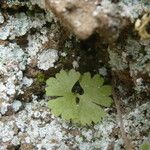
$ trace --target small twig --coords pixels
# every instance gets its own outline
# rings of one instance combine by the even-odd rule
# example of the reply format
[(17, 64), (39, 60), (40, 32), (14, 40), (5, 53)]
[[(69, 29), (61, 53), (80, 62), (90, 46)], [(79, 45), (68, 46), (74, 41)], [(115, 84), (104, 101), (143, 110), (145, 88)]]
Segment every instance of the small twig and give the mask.
[(118, 118), (120, 125), (120, 127), (121, 135), (125, 145), (125, 149), (128, 150), (133, 150), (133, 147), (129, 139), (128, 138), (124, 129), (124, 127), (122, 115), (120, 108), (120, 105), (117, 94), (116, 93), (115, 86), (116, 88), (116, 81), (114, 81), (113, 90), (113, 98), (116, 106)]

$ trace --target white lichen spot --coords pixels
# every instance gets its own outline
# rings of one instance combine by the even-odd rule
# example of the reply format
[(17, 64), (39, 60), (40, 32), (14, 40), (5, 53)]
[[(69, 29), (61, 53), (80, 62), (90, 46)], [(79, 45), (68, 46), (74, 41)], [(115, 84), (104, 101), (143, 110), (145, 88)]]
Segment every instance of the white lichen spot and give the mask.
[(8, 123), (6, 124), (4, 124), (4, 123), (0, 121), (0, 134), (1, 132), (0, 137), (1, 141), (6, 142), (7, 142), (13, 139), (14, 134), (15, 134), (12, 128), (12, 125)]
[(11, 105), (5, 102), (2, 102), (0, 105), (0, 113), (3, 115), (8, 111), (8, 107)]
[(67, 53), (63, 52), (61, 54), (62, 57), (66, 57), (67, 55)]
[(19, 13), (14, 16), (16, 17), (12, 16), (9, 16), (9, 21), (8, 19), (7, 24), (0, 29), (0, 39), (2, 40), (6, 40), (8, 38), (12, 40), (13, 39), (15, 39), (15, 37), (23, 36), (24, 35), (32, 28), (41, 28), (45, 23), (46, 25), (46, 22), (44, 14), (40, 13), (35, 13), (34, 17), (26, 17), (28, 16), (24, 13)]
[(14, 136), (11, 142), (12, 144), (16, 146), (20, 144), (20, 139), (16, 136)]
[(22, 81), (23, 85), (25, 85), (27, 87), (31, 86), (32, 82), (33, 84), (33, 79), (31, 78), (23, 77)]
[[(11, 43), (6, 46), (2, 45), (0, 45), (0, 71), (2, 76), (1, 80), (2, 78), (3, 83), (0, 82), (1, 89), (0, 96), (1, 99), (8, 101), (10, 100), (11, 101), (10, 97), (13, 98), (17, 91), (19, 92), (22, 86), (21, 83), (23, 75), (22, 71), (25, 69), (26, 61), (27, 58), (25, 53), (24, 52), (18, 45), (14, 43)], [(4, 69), (5, 67), (5, 71)]]
[(46, 7), (45, 1), (41, 0), (31, 0), (32, 5), (33, 5), (37, 4), (39, 7), (44, 8)]
[(119, 70), (123, 70), (127, 68), (129, 66), (124, 62), (123, 61), (119, 56), (118, 53), (114, 52), (110, 50), (109, 51), (109, 55), (110, 59), (109, 63), (111, 64), (113, 70), (117, 70), (115, 69)]
[(72, 63), (74, 69), (79, 67), (79, 66), (78, 62), (74, 60)]
[(82, 134), (88, 141), (92, 140), (92, 131), (90, 130), (86, 131), (82, 131)]
[(16, 100), (12, 103), (12, 107), (15, 112), (16, 112), (21, 108), (22, 104), (20, 101)]
[(0, 84), (0, 93), (6, 91), (6, 87), (1, 81)]
[(54, 63), (58, 60), (58, 51), (53, 49), (49, 49), (45, 51), (44, 51), (40, 54), (38, 56), (38, 68), (43, 70), (47, 70), (52, 67), (54, 67)]
[(45, 32), (42, 30), (41, 29), (42, 33), (43, 34), (37, 33), (33, 35), (30, 35), (29, 33), (28, 38), (28, 42), (29, 40), (28, 45), (28, 47), (26, 49), (27, 52), (30, 57), (28, 58), (28, 62), (26, 63), (30, 64), (32, 59), (30, 58), (36, 58), (38, 52), (42, 51), (43, 50), (42, 46), (43, 48), (43, 44), (44, 44), (48, 41), (48, 37), (47, 37)]
[(34, 113), (34, 117), (37, 118), (38, 118), (42, 115), (41, 114), (39, 111), (35, 111)]
[(30, 142), (30, 137), (26, 137), (25, 140), (26, 143), (30, 143), (31, 141)]
[(108, 75), (107, 74), (107, 69), (105, 67), (101, 67), (100, 69), (99, 67), (99, 74), (103, 75), (104, 76)]
[(0, 35), (0, 39), (5, 40), (9, 37), (7, 36), (11, 36), (8, 38), (13, 39), (17, 36), (21, 36), (25, 34), (30, 27), (28, 26), (30, 26), (29, 23), (27, 16), (26, 17), (25, 13), (19, 13), (21, 14), (16, 14), (16, 17), (10, 16), (9, 17), (8, 24), (7, 22), (6, 26), (3, 26), (0, 33), (1, 37)]
[(6, 84), (6, 92), (8, 95), (12, 95), (15, 94), (16, 90), (15, 87), (15, 83), (14, 85), (13, 81), (8, 81)]

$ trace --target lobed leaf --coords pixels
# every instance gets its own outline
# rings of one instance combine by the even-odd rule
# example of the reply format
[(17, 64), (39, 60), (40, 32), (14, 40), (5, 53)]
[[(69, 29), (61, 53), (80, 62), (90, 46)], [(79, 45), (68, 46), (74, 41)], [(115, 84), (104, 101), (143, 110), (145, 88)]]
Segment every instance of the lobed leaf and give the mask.
[[(96, 75), (92, 78), (90, 74), (91, 73), (84, 73), (81, 77), (80, 73), (72, 69), (68, 72), (61, 70), (60, 73), (57, 73), (55, 78), (52, 78), (54, 77), (48, 79), (47, 82), (48, 87), (46, 89), (46, 94), (49, 96), (59, 96), (58, 98), (51, 100), (49, 100), (48, 105), (54, 115), (59, 116), (66, 120), (70, 120), (70, 119), (75, 122), (80, 123), (83, 125), (89, 124), (89, 126), (92, 122), (96, 123), (100, 121), (107, 113), (103, 110), (101, 106), (108, 107), (111, 105), (112, 101), (113, 100), (109, 97), (111, 94), (112, 89), (111, 86), (105, 85), (103, 87), (104, 79), (98, 75)], [(83, 96), (78, 93), (73, 93), (72, 90), (73, 87), (78, 81), (84, 91), (84, 92)], [(77, 97), (79, 100), (78, 104), (76, 101)]]
[(80, 74), (80, 73), (75, 71), (75, 69), (74, 71), (73, 69), (69, 71), (69, 73), (63, 70), (59, 71), (61, 72), (56, 74), (56, 78), (51, 77), (51, 78), (48, 79), (46, 83), (47, 83), (46, 91), (46, 95), (51, 96), (61, 96), (65, 95), (69, 93), (71, 93), (72, 88), (77, 81), (79, 80)]

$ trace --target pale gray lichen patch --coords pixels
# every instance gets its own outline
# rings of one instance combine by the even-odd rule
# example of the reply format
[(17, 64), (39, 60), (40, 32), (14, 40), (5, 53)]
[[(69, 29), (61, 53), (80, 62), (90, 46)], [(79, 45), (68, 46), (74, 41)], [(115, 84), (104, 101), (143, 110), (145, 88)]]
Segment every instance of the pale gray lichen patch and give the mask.
[[(113, 70), (120, 70), (124, 71), (127, 69), (129, 69), (129, 73), (134, 83), (134, 87), (133, 87), (138, 93), (145, 92), (149, 89), (149, 83), (146, 82), (149, 82), (147, 78), (150, 76), (150, 47), (148, 43), (147, 45), (148, 40), (146, 43), (140, 42), (130, 37), (129, 36), (125, 44), (121, 46), (122, 45), (118, 45), (117, 48), (113, 49), (108, 49), (110, 60), (109, 62)], [(142, 82), (139, 82), (139, 79), (142, 78)]]
[(25, 70), (26, 60), (27, 59), (26, 55), (22, 49), (16, 44), (14, 44), (10, 43), (8, 46), (0, 45), (0, 63), (1, 81), (0, 79), (1, 91), (0, 96), (1, 100), (3, 100), (10, 101), (10, 97), (14, 98), (13, 97), (13, 96), (18, 90), (18, 93), (21, 87), (18, 85), (16, 85), (17, 82), (21, 82), (23, 74), (22, 71)]
[[(46, 50), (44, 46), (49, 39), (47, 33), (51, 29), (42, 26), (46, 24), (46, 18), (44, 13), (34, 13), (34, 15), (28, 16), (24, 13), (16, 13), (16, 14), (9, 16), (8, 14), (7, 22), (1, 26), (0, 35), (0, 39), (3, 40), (9, 39), (10, 40), (9, 44), (2, 43), (0, 46), (0, 71), (1, 75), (0, 84), (1, 89), (0, 92), (0, 101), (6, 101), (9, 103), (8, 104), (13, 102), (15, 97), (19, 95), (24, 93), (25, 89), (32, 85), (34, 79), (25, 77), (23, 73), (25, 69), (26, 71), (27, 65), (33, 65), (32, 61), (33, 62), (34, 60), (35, 66), (42, 66), (43, 71), (44, 70), (44, 62), (40, 56), (46, 51), (47, 53), (48, 47)], [(27, 38), (28, 42), (26, 46), (24, 47), (19, 46), (17, 43), (16, 36), (18, 39), (26, 34), (27, 34)], [(49, 65), (50, 63), (50, 67), (58, 58), (57, 53), (53, 51), (50, 56), (52, 58), (47, 63), (45, 66)], [(30, 29), (34, 29), (32, 28), (36, 28), (36, 30), (40, 30), (32, 34)], [(38, 57), (41, 59), (39, 60), (41, 64), (38, 64)], [(55, 30), (55, 28), (52, 29)], [(48, 54), (47, 57), (49, 56)]]
[[(9, 111), (11, 106), (13, 112), (18, 111), (19, 107), (19, 103), (13, 103), (14, 100), (17, 95), (22, 94), (23, 94), (26, 88), (30, 86), (33, 82), (33, 78), (27, 78), (23, 73), (29, 63), (29, 60), (31, 60), (35, 57), (32, 56), (38, 57), (38, 53), (41, 53), (43, 49), (43, 44), (45, 44), (48, 40), (48, 39), (46, 34), (48, 29), (46, 28), (42, 28), (44, 29), (41, 29), (41, 33), (38, 33), (38, 32), (31, 36), (30, 34), (28, 35), (29, 43), (26, 48), (25, 50), (15, 43), (15, 41), (6, 45), (0, 45), (0, 72), (1, 76), (0, 83), (0, 100), (1, 108), (0, 115), (4, 115)], [(36, 15), (33, 18), (27, 17), (25, 13), (20, 13), (13, 16), (9, 16), (8, 20), (6, 24), (2, 25), (2, 29), (4, 29), (9, 32), (5, 32), (3, 34), (1, 29), (0, 31), (0, 36), (4, 36), (2, 38), (3, 40), (9, 38), (9, 39), (13, 39), (17, 36), (19, 37), (27, 33), (32, 28), (40, 28), (46, 23), (46, 21), (44, 17), (44, 14)]]
[(102, 0), (100, 7), (99, 4), (96, 9), (93, 13), (93, 16), (97, 16), (99, 13), (100, 12), (104, 12), (108, 14), (111, 14), (113, 11), (113, 14), (119, 14), (123, 17), (126, 17), (130, 19), (132, 23), (134, 22), (137, 17), (138, 19), (138, 17), (143, 11), (147, 11), (149, 8), (150, 4), (147, 4), (141, 1), (139, 3), (139, 0), (122, 0), (116, 4), (117, 3), (113, 3), (109, 0)]
[(22, 82), (22, 84), (26, 86), (27, 87), (31, 86), (33, 82), (33, 79), (31, 78), (23, 77)]
[(12, 107), (16, 113), (20, 108), (21, 108), (22, 104), (20, 101), (16, 100), (12, 103)]
[[(131, 142), (132, 140), (134, 144), (135, 142), (135, 145), (141, 145), (144, 140), (149, 141), (150, 137), (149, 129), (150, 125), (150, 121), (149, 123), (150, 117), (150, 103), (148, 102), (140, 106), (138, 106), (131, 112), (127, 115), (124, 116), (124, 120), (125, 130), (127, 131), (129, 136), (130, 136)], [(135, 149), (139, 149), (139, 147), (135, 147)]]
[(53, 22), (54, 19), (56, 23), (56, 18), (54, 18), (54, 14), (50, 11), (46, 11), (46, 16), (45, 16), (47, 21), (49, 22)]
[(41, 0), (27, 0), (23, 1), (17, 0), (7, 0), (7, 3), (10, 8), (13, 6), (26, 6), (30, 9), (33, 9), (31, 8), (35, 5), (37, 5), (41, 8), (45, 8), (46, 4), (45, 6), (45, 1)]
[(112, 1), (106, 0), (102, 0), (100, 7), (99, 4), (94, 12), (93, 11), (93, 16), (99, 15), (98, 14), (99, 12), (110, 13), (111, 12), (115, 13), (119, 10), (116, 9), (117, 7), (118, 6), (112, 3), (110, 2)]
[(120, 12), (121, 14), (121, 16), (130, 18), (130, 19), (132, 23), (134, 22), (136, 18), (138, 18), (140, 14), (144, 11), (146, 11), (148, 9), (148, 5), (145, 5), (141, 0), (139, 3), (139, 0), (122, 0), (119, 5), (119, 7), (122, 7), (122, 12)]
[(127, 53), (127, 55), (131, 55), (133, 60), (134, 58), (136, 60), (138, 57), (142, 49), (142, 45), (138, 42), (140, 41), (137, 41), (131, 38), (128, 38), (125, 48), (125, 49)]
[[(33, 61), (40, 69), (46, 70), (53, 65), (58, 58), (58, 55), (55, 55), (55, 59), (51, 57), (51, 45), (46, 45), (49, 41), (50, 38), (55, 38), (57, 32), (59, 32), (56, 24), (51, 23), (51, 27), (46, 27), (46, 21), (53, 21), (51, 14), (37, 13), (33, 16), (28, 16), (24, 13), (19, 13), (8, 17), (6, 24), (2, 24), (0, 32), (1, 39), (8, 39), (10, 43), (6, 45), (0, 45), (0, 72), (1, 76), (0, 83), (0, 132), (0, 150), (8, 150), (7, 145), (20, 146), (22, 143), (34, 145), (35, 149), (44, 149), (48, 150), (53, 149), (67, 150), (72, 149), (88, 150), (97, 149), (102, 149), (107, 150), (110, 144), (116, 143), (114, 149), (121, 148), (120, 146), (123, 142), (120, 137), (116, 140), (112, 135), (113, 129), (118, 128), (117, 123), (113, 115), (112, 115), (93, 127), (89, 128), (84, 127), (80, 128), (75, 125), (67, 123), (58, 118), (53, 117), (46, 106), (46, 99), (43, 100), (39, 99), (34, 95), (30, 103), (21, 102), (20, 99), (15, 100), (14, 95), (18, 95), (20, 93), (26, 92), (26, 87), (31, 87), (33, 80), (32, 78), (25, 75), (27, 67), (33, 65)], [(113, 54), (112, 56), (110, 52), (110, 64), (112, 64), (113, 69), (118, 69), (118, 67), (122, 70), (126, 69), (127, 65), (127, 56), (132, 55), (135, 62), (130, 64), (131, 77), (140, 70), (144, 73), (150, 71), (149, 67), (144, 64), (149, 61), (150, 52), (148, 46), (141, 53), (141, 45), (135, 40), (129, 39), (123, 52)], [(149, 118), (149, 103), (137, 107), (124, 117), (125, 125), (125, 129), (129, 134), (131, 138), (136, 145), (140, 145), (142, 141), (147, 140), (149, 136), (144, 135), (147, 133), (149, 124), (148, 120)], [(138, 4), (129, 6), (131, 2), (126, 5), (124, 0), (122, 3), (124, 10), (121, 15), (124, 16), (128, 16), (134, 20), (139, 14), (141, 12), (140, 7), (133, 13)], [(28, 43), (25, 49), (16, 44), (15, 38), (20, 37), (27, 34)], [(145, 85), (143, 85), (143, 78), (137, 78), (137, 88), (141, 91)], [(9, 6), (14, 5), (22, 5), (18, 0), (10, 1)], [(65, 46), (71, 49), (73, 44), (70, 41), (65, 43)], [(14, 110), (8, 117), (6, 114), (10, 107)], [(100, 72), (103, 76), (106, 73), (104, 68), (101, 68)], [(32, 0), (37, 4), (42, 6), (42, 1)], [(126, 12), (128, 5), (130, 8), (129, 14), (125, 14), (125, 10)], [(37, 28), (32, 33), (31, 28)], [(65, 53), (62, 57), (66, 57)], [(24, 87), (25, 91), (21, 91)], [(103, 2), (107, 4), (108, 1)], [(108, 12), (111, 6), (106, 6), (109, 7)], [(25, 3), (21, 2), (24, 6)]]
[(1, 28), (0, 35), (0, 39), (5, 40), (9, 37), (10, 39), (14, 39), (17, 36), (21, 36), (25, 34), (30, 27), (29, 21), (26, 15), (24, 14), (26, 13), (19, 13), (21, 14), (16, 14), (16, 17), (10, 16), (9, 15), (9, 19), (6, 25)]
[(106, 76), (107, 74), (107, 69), (105, 67), (101, 67), (100, 69), (99, 67), (99, 74), (103, 76)]
[(147, 88), (148, 90), (148, 85), (146, 85), (144, 84), (144, 80), (141, 78), (137, 78), (135, 82), (135, 86), (134, 89), (138, 92), (136, 93), (141, 93), (142, 91), (146, 91)]
[(104, 121), (100, 124), (99, 124), (94, 127), (96, 130), (95, 134), (97, 138), (98, 137), (99, 137), (100, 135), (101, 139), (98, 143), (98, 140), (95, 142), (99, 145), (95, 148), (107, 149), (110, 143), (114, 141), (114, 139), (110, 137), (110, 133), (111, 134), (113, 129), (116, 125), (116, 123), (115, 118), (109, 116), (108, 118), (104, 119)]
[[(106, 120), (100, 124), (95, 126), (94, 129), (82, 128), (75, 127), (71, 126), (67, 123), (58, 118), (53, 117), (47, 109), (45, 100), (42, 100), (39, 102), (34, 98), (33, 102), (25, 104), (25, 106), (24, 110), (20, 110), (15, 116), (9, 116), (9, 121), (5, 120), (5, 123), (1, 122), (0, 123), (0, 131), (4, 130), (3, 131), (3, 135), (0, 135), (0, 146), (4, 146), (3, 145), (6, 140), (14, 145), (19, 145), (19, 143), (27, 143), (31, 144), (31, 143), (36, 147), (34, 148), (39, 150), (42, 149), (50, 150), (48, 149), (55, 149), (64, 148), (69, 150), (70, 146), (73, 148), (78, 148), (82, 150), (84, 150), (87, 146), (87, 145), (93, 148), (103, 148), (105, 149), (108, 145), (110, 141), (108, 132), (112, 133), (111, 132), (115, 124), (112, 120), (108, 125), (108, 120)], [(20, 102), (19, 104), (18, 101), (14, 102), (13, 106), (13, 108), (15, 104), (15, 109), (17, 110), (21, 107)], [(71, 145), (70, 145), (65, 143), (69, 140)], [(75, 130), (80, 134), (76, 135)], [(92, 142), (93, 141), (91, 140), (95, 138), (97, 139)], [(69, 129), (71, 132), (66, 131)], [(21, 131), (18, 134), (17, 131)], [(96, 130), (96, 132), (93, 131)]]
[(110, 64), (113, 70), (123, 70), (127, 68), (128, 66), (129, 65), (125, 63), (120, 57), (118, 53), (114, 51), (108, 50), (109, 54), (109, 58), (110, 58), (109, 64)]
[(29, 40), (28, 47), (26, 49), (27, 52), (30, 57), (28, 58), (27, 62), (28, 64), (32, 63), (33, 60), (36, 60), (37, 62), (37, 64), (38, 68), (43, 70), (47, 70), (51, 67), (54, 67), (54, 63), (58, 60), (58, 54), (57, 50), (51, 49), (43, 49), (43, 45), (47, 43), (48, 41), (47, 28), (42, 28), (40, 32), (41, 33), (37, 33), (33, 35), (28, 35), (28, 42)]
[[(55, 54), (53, 52), (53, 56), (52, 56), (52, 52), (50, 55), (50, 56), (49, 56), (48, 49), (45, 49), (44, 44), (45, 46), (49, 39), (49, 38), (47, 34), (47, 33), (49, 29), (44, 27), (40, 30), (40, 34), (39, 32), (34, 33), (36, 34), (31, 35), (29, 34), (27, 38), (29, 42), (28, 43), (28, 48), (27, 46), (26, 51), (29, 57), (28, 56), (27, 64), (31, 66), (33, 61), (37, 63), (37, 66), (40, 66), (44, 65), (44, 61), (45, 63), (50, 63), (50, 65), (54, 63), (54, 59), (58, 60), (57, 59), (58, 56), (55, 56), (57, 55), (55, 51)], [(45, 64), (46, 68), (43, 68), (44, 66), (41, 68), (39, 69), (47, 70), (47, 68), (48, 64)], [(47, 60), (48, 58), (48, 57), (50, 58), (51, 57), (51, 59), (47, 61), (48, 61), (50, 62), (46, 62), (46, 60), (47, 57)], [(46, 56), (46, 58), (45, 59), (44, 55), (45, 54), (47, 54), (48, 54), (48, 55), (45, 55)], [(54, 58), (52, 60), (52, 57)], [(40, 64), (41, 62), (41, 65)]]
[(49, 49), (45, 51), (38, 55), (38, 65), (39, 69), (46, 70), (47, 70), (52, 67), (54, 67), (54, 63), (58, 60), (58, 51), (53, 49)]
[(40, 8), (46, 8), (46, 5), (44, 0), (30, 0), (32, 4), (33, 5), (37, 4)]
[(3, 115), (8, 111), (8, 107), (11, 105), (5, 102), (1, 102), (0, 107), (0, 114)]
[(146, 46), (142, 52), (140, 53), (139, 54), (138, 58), (135, 60), (137, 61), (130, 64), (131, 72), (130, 70), (131, 76), (136, 75), (139, 73), (137, 72), (142, 72), (143, 74), (148, 73), (146, 74), (150, 75), (150, 68), (149, 70), (150, 62), (149, 64), (150, 56), (150, 46)]
[(7, 3), (10, 8), (15, 5), (17, 6), (18, 5), (23, 6), (28, 4), (29, 6), (29, 2), (27, 1), (24, 2), (19, 0), (7, 0)]
[[(34, 57), (36, 57), (37, 53), (42, 51), (43, 49), (43, 44), (45, 44), (48, 40), (48, 38), (44, 32), (44, 34), (40, 33), (35, 33), (34, 35), (30, 35), (29, 33), (27, 40), (28, 38), (29, 43), (28, 41), (28, 47), (26, 49), (27, 52), (29, 56), (30, 56), (28, 60), (28, 64), (29, 64), (31, 59)], [(41, 29), (44, 30), (44, 29), (45, 28)]]
[[(3, 133), (3, 135), (0, 135), (0, 145), (2, 146), (4, 145), (4, 141), (8, 141), (14, 145), (18, 145), (21, 143), (26, 143), (34, 145), (35, 149), (47, 149), (45, 150), (62, 148), (69, 149), (78, 149), (82, 150), (91, 149), (102, 149), (107, 150), (110, 144), (115, 143), (115, 148), (119, 148), (122, 144), (122, 139), (116, 139), (111, 135), (114, 129), (118, 127), (116, 119), (111, 116), (107, 117), (100, 123), (94, 126), (94, 128), (79, 127), (71, 125), (68, 123), (66, 123), (59, 118), (53, 117), (46, 107), (46, 103), (45, 100), (37, 101), (35, 96), (33, 98), (33, 102), (25, 104), (24, 109), (17, 112), (15, 116), (9, 116), (9, 120), (4, 122), (0, 122), (0, 129)], [(137, 143), (139, 146), (143, 140), (149, 140), (144, 136), (142, 136), (140, 142), (137, 137), (144, 133), (148, 130), (149, 126), (149, 121), (148, 123), (149, 115), (149, 103), (138, 106), (134, 109), (129, 114), (124, 116), (125, 129), (127, 133), (132, 137), (133, 143)], [(15, 107), (18, 109), (18, 101)], [(145, 110), (147, 110), (146, 117), (145, 114)], [(20, 103), (19, 106), (20, 109)], [(19, 133), (16, 132), (19, 131)]]
[(47, 21), (44, 13), (35, 13), (33, 17), (31, 16), (30, 28), (34, 28), (37, 29), (42, 28), (42, 26), (46, 24), (46, 20)]
[(25, 13), (17, 13), (19, 14), (15, 14), (15, 16), (9, 16), (9, 18), (6, 25), (2, 26), (0, 32), (0, 39), (2, 40), (6, 40), (8, 38), (12, 40), (13, 39), (15, 39), (15, 37), (23, 36), (24, 35), (32, 28), (38, 28), (42, 27), (45, 23), (46, 25), (46, 21), (43, 13), (36, 13), (34, 16), (28, 17), (27, 16)]
[(4, 123), (0, 121), (0, 134), (1, 132), (0, 137), (0, 142), (1, 140), (0, 144), (3, 142), (7, 142), (12, 140), (14, 136), (15, 132), (13, 130), (13, 121), (11, 122), (7, 122), (7, 124), (4, 124)]

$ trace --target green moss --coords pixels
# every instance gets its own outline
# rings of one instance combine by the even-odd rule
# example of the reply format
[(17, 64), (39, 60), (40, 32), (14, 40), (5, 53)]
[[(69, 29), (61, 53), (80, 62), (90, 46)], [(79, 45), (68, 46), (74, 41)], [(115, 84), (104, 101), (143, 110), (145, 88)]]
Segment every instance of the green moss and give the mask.
[(46, 81), (46, 77), (44, 73), (40, 72), (41, 73), (38, 73), (36, 78), (37, 80), (37, 82), (41, 83), (45, 83)]

